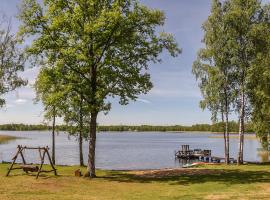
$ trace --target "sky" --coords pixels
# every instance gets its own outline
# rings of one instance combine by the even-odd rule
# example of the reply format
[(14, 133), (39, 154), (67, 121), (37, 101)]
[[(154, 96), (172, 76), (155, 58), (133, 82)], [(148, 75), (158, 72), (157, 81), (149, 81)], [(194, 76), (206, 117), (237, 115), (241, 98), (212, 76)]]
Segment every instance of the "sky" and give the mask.
[[(98, 123), (104, 125), (122, 125), (120, 124), (135, 125), (147, 124), (152, 125), (189, 125), (199, 123), (211, 123), (211, 115), (209, 111), (202, 111), (199, 106), (199, 102), (202, 98), (194, 76), (191, 73), (193, 61), (196, 59), (196, 53), (203, 45), (201, 41), (203, 37), (203, 32), (201, 28), (202, 23), (205, 21), (210, 13), (211, 4), (211, 0), (139, 0), (148, 7), (160, 9), (165, 12), (166, 18), (165, 25), (161, 28), (165, 31), (173, 34), (179, 46), (183, 50), (182, 54), (175, 58), (171, 57), (165, 52), (160, 55), (163, 61), (159, 64), (150, 63), (150, 71), (151, 77), (154, 87), (148, 94), (139, 96), (136, 102), (131, 102), (126, 106), (119, 105), (117, 99), (112, 99), (112, 110), (106, 115), (101, 113), (98, 118)], [(29, 85), (19, 89), (6, 95), (6, 106), (0, 110), (0, 124), (7, 123), (15, 123), (38, 124), (44, 122), (43, 117), (43, 108), (41, 103), (36, 104), (33, 101), (35, 93), (31, 85), (33, 84), (38, 73), (39, 68), (27, 68), (21, 75), (29, 80)], [(8, 16), (15, 16), (17, 12), (17, 6), (20, 0), (0, 0), (0, 12), (4, 12)], [(12, 20), (13, 29), (16, 30), (19, 24), (15, 17)], [(58, 123), (61, 123), (61, 119), (58, 119)]]

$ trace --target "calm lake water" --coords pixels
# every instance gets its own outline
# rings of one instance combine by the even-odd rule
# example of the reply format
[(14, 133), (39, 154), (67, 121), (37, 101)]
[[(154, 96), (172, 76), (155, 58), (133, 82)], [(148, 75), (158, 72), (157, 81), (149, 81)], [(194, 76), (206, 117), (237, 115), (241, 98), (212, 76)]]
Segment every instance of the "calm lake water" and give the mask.
[[(106, 169), (153, 169), (164, 168), (179, 167), (183, 164), (174, 158), (174, 151), (179, 149), (182, 144), (189, 144), (191, 149), (195, 148), (208, 149), (212, 149), (212, 155), (215, 156), (223, 157), (224, 147), (223, 138), (215, 138), (216, 134), (204, 133), (174, 133), (152, 132), (143, 133), (141, 132), (103, 132), (97, 134), (96, 164), (97, 168)], [(0, 145), (0, 161), (10, 161), (16, 152), (17, 144), (35, 147), (40, 146), (51, 146), (51, 133), (44, 131), (40, 132), (36, 131), (25, 132), (15, 131), (0, 131), (0, 135), (8, 135), (22, 137), (22, 138), (11, 141), (9, 143)], [(56, 137), (56, 163), (63, 165), (76, 165), (79, 163), (78, 142), (75, 137), (69, 137), (64, 133), (59, 133)], [(262, 157), (258, 151), (261, 147), (260, 143), (254, 139), (245, 139), (244, 154), (244, 161), (260, 161), (269, 159), (269, 155)], [(25, 153), (26, 160), (30, 163), (40, 163), (38, 151), (28, 150)], [(238, 139), (232, 137), (230, 145), (231, 156), (236, 159)], [(86, 155), (87, 157), (88, 146), (86, 141), (84, 144), (84, 151), (85, 161), (87, 161)]]

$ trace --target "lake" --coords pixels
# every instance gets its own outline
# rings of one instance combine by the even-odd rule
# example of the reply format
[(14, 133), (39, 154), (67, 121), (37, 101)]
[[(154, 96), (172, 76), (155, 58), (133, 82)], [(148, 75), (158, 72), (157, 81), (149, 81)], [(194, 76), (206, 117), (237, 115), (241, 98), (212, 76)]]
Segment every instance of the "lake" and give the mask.
[[(189, 144), (191, 149), (197, 148), (206, 149), (211, 149), (214, 156), (224, 157), (224, 149), (223, 138), (218, 136), (222, 136), (221, 134), (201, 133), (177, 133), (155, 132), (103, 132), (97, 134), (96, 165), (97, 168), (106, 169), (122, 170), (129, 169), (151, 169), (168, 168), (181, 167), (182, 163), (175, 159), (174, 152), (179, 149), (182, 144)], [(23, 138), (13, 140), (8, 143), (0, 145), (0, 161), (10, 161), (16, 152), (17, 144), (35, 147), (40, 146), (51, 146), (51, 133), (47, 131), (0, 131), (0, 135), (9, 135)], [(75, 137), (71, 136), (61, 132), (56, 137), (56, 164), (65, 165), (78, 165), (79, 161), (78, 142)], [(262, 147), (257, 139), (245, 139), (244, 148), (244, 161), (260, 161), (269, 159), (269, 155), (261, 157), (258, 150)], [(28, 150), (25, 153), (26, 160), (30, 163), (40, 163), (38, 151)], [(238, 138), (231, 138), (230, 145), (231, 156), (236, 158), (238, 145)], [(86, 141), (83, 146), (85, 162), (87, 161), (88, 143)]]

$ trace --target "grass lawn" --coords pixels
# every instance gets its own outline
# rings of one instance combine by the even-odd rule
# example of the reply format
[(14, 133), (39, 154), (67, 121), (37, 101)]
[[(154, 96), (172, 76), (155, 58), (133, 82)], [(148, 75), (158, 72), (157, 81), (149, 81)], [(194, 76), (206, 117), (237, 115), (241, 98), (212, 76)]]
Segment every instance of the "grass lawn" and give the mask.
[[(262, 165), (226, 166), (222, 165), (216, 166), (206, 166), (193, 169), (183, 169), (159, 171), (133, 171), (129, 172), (119, 171), (97, 171), (98, 178), (93, 179), (74, 177), (74, 171), (79, 167), (63, 167), (57, 166), (59, 175), (55, 177), (51, 174), (41, 175), (37, 181), (34, 176), (24, 174), (23, 171), (18, 170), (12, 171), (9, 177), (5, 177), (9, 164), (0, 164), (0, 199), (3, 200), (64, 200), (68, 199), (73, 200), (105, 200), (109, 199), (124, 200), (153, 200), (162, 199), (162, 200), (207, 199), (270, 199), (270, 165)], [(85, 172), (85, 167), (80, 169)]]
[(10, 140), (17, 139), (17, 137), (12, 136), (0, 135), (0, 144), (3, 143), (8, 142)]

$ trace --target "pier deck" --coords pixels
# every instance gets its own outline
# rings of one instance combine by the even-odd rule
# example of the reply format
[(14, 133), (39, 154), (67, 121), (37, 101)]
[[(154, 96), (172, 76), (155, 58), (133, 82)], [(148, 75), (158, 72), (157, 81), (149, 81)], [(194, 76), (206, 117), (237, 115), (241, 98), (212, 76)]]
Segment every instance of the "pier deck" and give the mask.
[[(189, 145), (182, 145), (181, 148), (181, 150), (175, 152), (175, 158), (187, 160), (198, 160), (208, 162), (220, 163), (221, 161), (225, 160), (225, 159), (221, 157), (213, 156), (211, 154), (211, 150), (193, 149), (189, 149)], [(233, 163), (235, 162), (235, 159), (231, 158), (230, 157), (230, 162)]]

